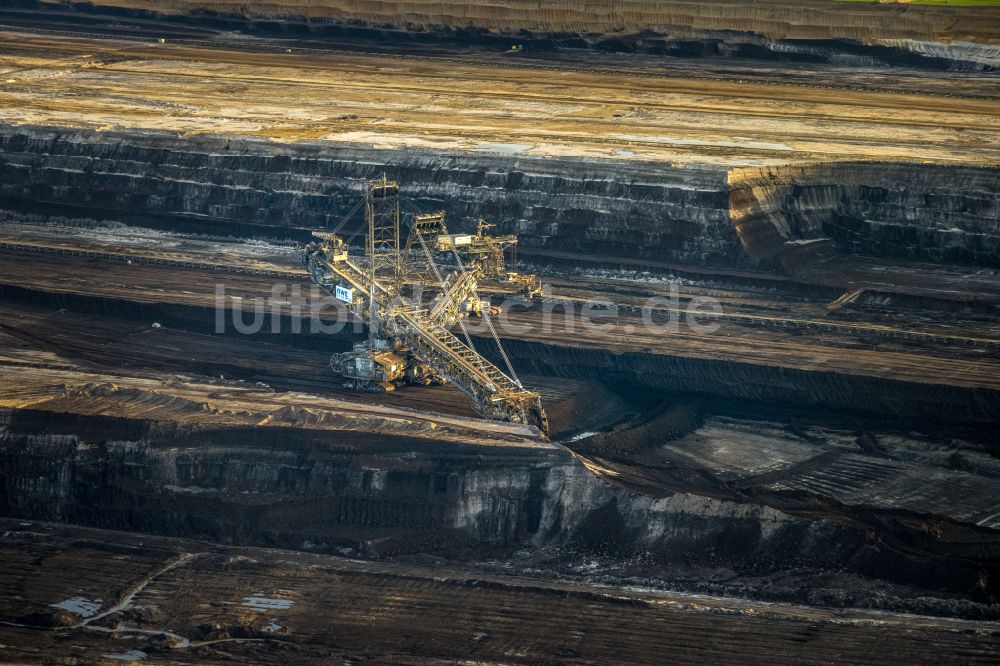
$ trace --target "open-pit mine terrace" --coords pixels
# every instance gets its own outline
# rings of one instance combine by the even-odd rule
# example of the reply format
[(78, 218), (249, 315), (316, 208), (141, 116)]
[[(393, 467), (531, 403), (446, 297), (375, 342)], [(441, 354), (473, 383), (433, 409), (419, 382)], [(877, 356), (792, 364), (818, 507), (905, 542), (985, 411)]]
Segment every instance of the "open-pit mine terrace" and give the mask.
[[(569, 50), (507, 52), (486, 46), (269, 37), (132, 17), (43, 20), (25, 11), (0, 10), (0, 515), (0, 660), (139, 658), (235, 663), (281, 656), (288, 664), (332, 657), (400, 663), (473, 656), (486, 662), (638, 662), (655, 653), (680, 664), (766, 655), (769, 663), (831, 660), (960, 663), (995, 660), (1000, 589), (1000, 334), (1000, 122), (996, 73), (662, 57)], [(391, 395), (351, 393), (330, 374), (326, 360), (365, 335), (359, 328), (321, 332), (340, 315), (325, 301), (314, 302), (296, 247), (314, 231), (336, 227), (383, 170), (400, 182), (404, 199), (420, 210), (446, 209), (455, 232), (482, 217), (519, 237), (517, 270), (538, 273), (547, 287), (541, 302), (519, 302), (504, 313), (503, 342), (525, 383), (539, 390), (550, 416), (551, 442), (525, 427), (480, 420), (452, 387), (406, 387)], [(263, 330), (242, 335), (232, 323), (240, 306), (248, 317), (256, 303), (268, 314)], [(722, 306), (693, 329), (682, 315), (708, 297)], [(481, 353), (496, 358), (495, 347), (481, 335)]]
[(422, 149), (528, 157), (616, 158), (635, 163), (699, 164), (724, 167), (802, 164), (878, 159), (994, 166), (998, 160), (995, 77), (988, 73), (951, 73), (934, 77), (922, 72), (827, 70), (794, 66), (787, 80), (777, 65), (682, 66), (665, 71), (659, 58), (587, 55), (587, 59), (490, 51), (449, 53), (436, 50), (384, 54), (358, 48), (296, 48), (297, 42), (231, 34), (172, 38), (162, 45), (152, 39), (57, 30), (19, 32), (15, 24), (4, 28), (2, 121), (10, 124), (103, 130), (124, 129), (252, 137), (274, 141)]

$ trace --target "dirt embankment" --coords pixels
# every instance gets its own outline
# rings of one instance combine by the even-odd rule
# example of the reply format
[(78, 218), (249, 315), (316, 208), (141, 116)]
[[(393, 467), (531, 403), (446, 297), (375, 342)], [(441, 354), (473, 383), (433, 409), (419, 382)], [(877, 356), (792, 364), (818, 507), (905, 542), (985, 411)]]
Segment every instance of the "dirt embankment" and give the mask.
[(932, 165), (840, 162), (829, 164), (734, 168), (728, 174), (731, 223), (747, 253), (760, 260), (785, 256), (802, 244), (824, 242), (849, 252), (871, 256), (997, 267), (1000, 260), (1000, 169)]
[[(357, 204), (357, 183), (388, 172), (404, 184), (406, 197), (413, 205), (430, 211), (448, 204), (448, 217), (457, 225), (481, 217), (498, 222), (500, 231), (517, 233), (521, 247), (589, 254), (610, 254), (697, 263), (748, 264), (726, 218), (725, 170), (713, 168), (613, 161), (585, 163), (573, 158), (512, 158), (424, 149), (396, 150), (324, 144), (287, 144), (204, 136), (180, 140), (167, 134), (102, 132), (0, 127), (0, 206), (37, 214), (87, 215), (147, 226), (191, 229), (201, 233), (309, 240), (308, 230), (336, 226)], [(354, 234), (364, 220), (356, 214), (344, 230)]]
[(906, 39), (942, 42), (965, 41), (997, 43), (1000, 38), (997, 20), (1000, 9), (988, 7), (923, 6), (908, 4), (848, 3), (825, 0), (768, 0), (749, 3), (742, 0), (716, 0), (708, 3), (685, 0), (602, 0), (587, 3), (537, 2), (522, 0), (495, 0), (488, 2), (413, 0), (409, 2), (373, 2), (369, 0), (322, 0), (306, 3), (299, 0), (273, 0), (251, 3), (222, 0), (95, 0), (94, 5), (176, 14), (205, 13), (275, 19), (295, 17), (399, 28), (460, 30), (470, 28), (505, 33), (527, 32), (544, 34), (613, 35), (648, 31), (701, 33), (719, 31), (754, 33), (777, 39), (846, 39), (867, 42), (885, 39)]

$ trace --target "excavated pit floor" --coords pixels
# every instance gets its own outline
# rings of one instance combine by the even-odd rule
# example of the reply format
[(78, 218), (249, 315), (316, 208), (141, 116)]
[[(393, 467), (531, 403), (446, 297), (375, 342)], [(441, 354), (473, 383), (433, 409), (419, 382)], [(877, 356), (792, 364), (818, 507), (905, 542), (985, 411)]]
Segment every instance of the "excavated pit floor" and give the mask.
[(76, 663), (109, 663), (113, 660), (226, 664), (273, 659), (275, 653), (288, 665), (333, 660), (355, 663), (449, 663), (470, 658), (482, 663), (574, 662), (579, 664), (642, 663), (652, 654), (676, 664), (701, 664), (726, 659), (766, 664), (823, 661), (834, 655), (843, 663), (924, 663), (932, 652), (936, 663), (991, 663), (1000, 639), (994, 623), (946, 620), (887, 613), (825, 610), (796, 605), (757, 603), (717, 597), (544, 580), (481, 571), (446, 562), (418, 564), (377, 563), (269, 549), (227, 547), (203, 542), (2, 519), (0, 594), (5, 610), (3, 655), (13, 661), (72, 660)]

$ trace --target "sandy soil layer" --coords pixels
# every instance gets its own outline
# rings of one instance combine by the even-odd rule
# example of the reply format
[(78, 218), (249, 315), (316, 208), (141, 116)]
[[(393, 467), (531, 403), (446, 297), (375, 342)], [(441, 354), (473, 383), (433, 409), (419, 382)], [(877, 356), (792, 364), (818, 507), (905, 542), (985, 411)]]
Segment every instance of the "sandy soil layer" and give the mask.
[[(989, 100), (913, 93), (872, 92), (750, 82), (687, 80), (661, 73), (635, 76), (513, 67), (498, 53), (496, 66), (485, 62), (466, 64), (459, 58), (386, 57), (344, 53), (275, 53), (241, 49), (240, 42), (219, 40), (219, 48), (147, 41), (7, 33), (0, 61), (0, 122), (109, 129), (124, 128), (254, 136), (282, 141), (321, 140), (390, 147), (432, 148), (496, 154), (569, 156), (739, 166), (846, 160), (893, 160), (992, 165), (1000, 161), (999, 122), (994, 104)], [(954, 79), (950, 94), (962, 94), (962, 79)]]

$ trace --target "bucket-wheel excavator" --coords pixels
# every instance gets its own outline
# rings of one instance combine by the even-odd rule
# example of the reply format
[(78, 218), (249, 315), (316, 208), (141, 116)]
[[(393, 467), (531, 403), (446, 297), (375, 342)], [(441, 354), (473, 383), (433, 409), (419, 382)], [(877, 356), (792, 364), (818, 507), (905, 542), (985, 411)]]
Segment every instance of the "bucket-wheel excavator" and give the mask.
[[(528, 298), (538, 298), (542, 292), (535, 276), (504, 272), (502, 251), (516, 243), (516, 236), (494, 237), (485, 234), (486, 224), (480, 223), (475, 234), (449, 234), (443, 211), (411, 215), (402, 223), (398, 183), (384, 178), (368, 183), (364, 204), (367, 231), (365, 254), (351, 255), (348, 241), (334, 232), (315, 232), (316, 241), (305, 248), (303, 259), (312, 281), (368, 323), (369, 340), (356, 344), (352, 351), (332, 355), (331, 368), (357, 389), (390, 391), (405, 383), (424, 384), (450, 382), (472, 399), (478, 413), (485, 417), (533, 426), (545, 434), (549, 424), (538, 393), (522, 386), (496, 332), (489, 303), (480, 298), (478, 287), (483, 279), (509, 293), (519, 293)], [(501, 370), (476, 350), (464, 321), (469, 316), (481, 317), (507, 370)], [(451, 330), (458, 327), (461, 338)]]

